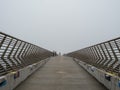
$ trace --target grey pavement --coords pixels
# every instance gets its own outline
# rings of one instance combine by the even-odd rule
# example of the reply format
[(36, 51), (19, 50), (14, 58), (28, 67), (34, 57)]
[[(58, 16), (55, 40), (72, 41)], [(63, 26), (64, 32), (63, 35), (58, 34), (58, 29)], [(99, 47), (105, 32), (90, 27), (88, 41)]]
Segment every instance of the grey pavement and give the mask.
[(51, 58), (43, 68), (41, 68), (38, 70), (27, 79), (23, 82), (15, 89), (13, 90), (108, 90), (102, 85), (87, 72), (81, 67), (76, 64), (72, 59), (73, 58), (61, 56), (58, 56), (56, 57)]

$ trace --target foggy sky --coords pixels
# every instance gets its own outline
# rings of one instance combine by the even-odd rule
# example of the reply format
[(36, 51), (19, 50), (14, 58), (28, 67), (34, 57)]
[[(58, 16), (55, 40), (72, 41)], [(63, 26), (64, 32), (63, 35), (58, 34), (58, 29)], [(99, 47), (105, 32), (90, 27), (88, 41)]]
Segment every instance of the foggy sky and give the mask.
[(41, 47), (48, 49), (52, 51), (55, 50), (59, 52), (65, 53), (77, 50), (92, 45), (108, 40), (118, 37), (120, 37), (120, 0), (0, 0), (0, 31), (9, 34), (18, 38), (32, 43), (40, 46)]

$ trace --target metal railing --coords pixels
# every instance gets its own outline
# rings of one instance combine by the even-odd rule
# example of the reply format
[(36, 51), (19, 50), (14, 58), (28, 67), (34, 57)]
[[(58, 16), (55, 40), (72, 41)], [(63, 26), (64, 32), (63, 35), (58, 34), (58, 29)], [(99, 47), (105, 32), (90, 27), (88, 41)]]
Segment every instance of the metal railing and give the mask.
[(120, 38), (118, 38), (108, 41), (95, 45), (89, 47), (67, 54), (67, 56), (70, 56), (78, 59), (82, 61), (92, 65), (100, 69), (102, 69), (108, 72), (113, 73), (119, 76), (120, 76)]
[(26, 42), (11, 36), (3, 33), (1, 31), (0, 33), (0, 76), (4, 75), (12, 71), (15, 71), (27, 66), (40, 61), (41, 60), (49, 57), (53, 55), (53, 53), (45, 49), (39, 47), (30, 43)]

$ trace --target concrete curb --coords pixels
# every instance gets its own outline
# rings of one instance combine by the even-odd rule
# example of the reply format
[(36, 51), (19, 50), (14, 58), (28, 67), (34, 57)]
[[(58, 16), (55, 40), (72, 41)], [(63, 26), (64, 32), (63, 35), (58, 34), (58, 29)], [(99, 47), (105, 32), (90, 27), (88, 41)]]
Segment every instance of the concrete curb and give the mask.
[(99, 69), (93, 66), (79, 60), (74, 58), (73, 60), (78, 64), (81, 66), (95, 78), (102, 84), (107, 88), (110, 90), (120, 90), (120, 78), (119, 77), (112, 74)]
[(41, 62), (35, 63), (24, 68), (14, 72), (12, 72), (4, 76), (0, 77), (0, 90), (13, 90), (15, 88), (22, 82), (26, 79), (38, 69), (44, 65), (45, 63), (46, 65), (46, 62), (50, 59), (48, 58), (44, 60), (39, 61)]

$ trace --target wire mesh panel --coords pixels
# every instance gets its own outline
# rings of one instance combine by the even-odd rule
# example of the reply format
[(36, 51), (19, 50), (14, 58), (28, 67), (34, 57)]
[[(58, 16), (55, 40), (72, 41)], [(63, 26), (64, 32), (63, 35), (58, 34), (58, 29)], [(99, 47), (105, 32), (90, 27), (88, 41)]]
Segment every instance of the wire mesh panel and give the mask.
[(68, 56), (70, 56), (78, 59), (82, 61), (92, 65), (100, 69), (102, 69), (108, 72), (113, 73), (119, 76), (120, 76), (120, 38), (118, 38), (108, 41), (95, 45), (89, 47), (76, 51), (66, 54)]
[(18, 70), (34, 63), (38, 62), (43, 59), (47, 58), (53, 55), (53, 53), (45, 49), (39, 47), (30, 43), (23, 41), (14, 37), (1, 32), (0, 33), (0, 76), (4, 75), (10, 72)]

